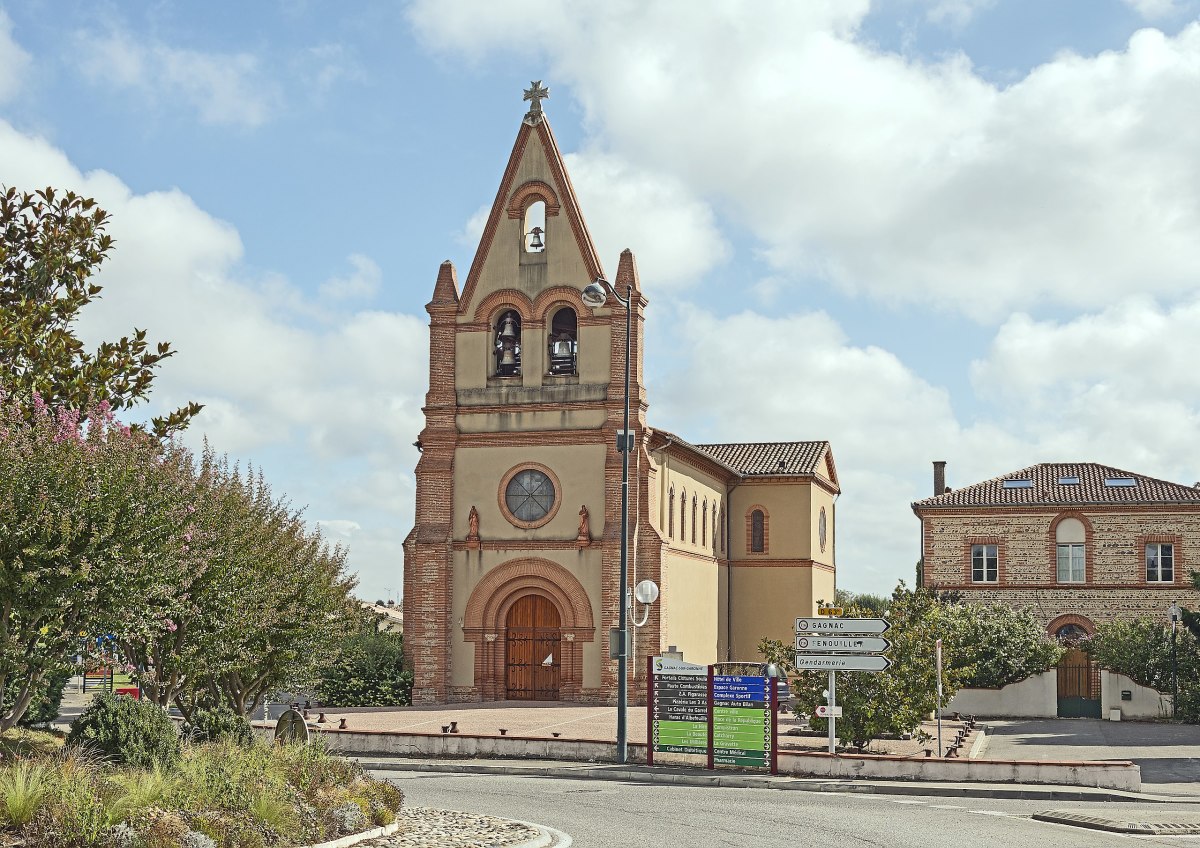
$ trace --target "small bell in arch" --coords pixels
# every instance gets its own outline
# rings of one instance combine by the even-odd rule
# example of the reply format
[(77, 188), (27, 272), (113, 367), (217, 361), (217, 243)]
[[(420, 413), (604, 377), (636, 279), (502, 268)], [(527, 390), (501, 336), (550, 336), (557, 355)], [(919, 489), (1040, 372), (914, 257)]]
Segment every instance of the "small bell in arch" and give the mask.
[(529, 232), (530, 239), (528, 245), (530, 251), (541, 250), (545, 247), (542, 237), (543, 229), (538, 226), (534, 226)]
[(514, 321), (511, 315), (507, 315), (502, 326), (499, 337), (502, 341), (515, 340), (517, 337)]

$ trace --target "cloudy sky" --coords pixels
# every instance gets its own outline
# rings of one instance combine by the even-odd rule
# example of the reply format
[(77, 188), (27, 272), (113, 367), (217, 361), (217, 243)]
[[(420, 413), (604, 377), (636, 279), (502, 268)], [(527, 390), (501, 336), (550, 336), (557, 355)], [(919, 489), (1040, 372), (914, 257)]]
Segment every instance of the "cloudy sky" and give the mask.
[(179, 350), (162, 368), (149, 415), (194, 399), (207, 407), (186, 436), (256, 465), (334, 540), (348, 544), (364, 597), (398, 597), (426, 375), (428, 301), (440, 261), (452, 258), (463, 277), (525, 108), (520, 91), (538, 78), (552, 89), (546, 107), (607, 270), (632, 247), (649, 301), (647, 355), (651, 422), (697, 441), (830, 439), (845, 491), (838, 504), (839, 586), (883, 593), (914, 572), (919, 530), (908, 503), (931, 493), (930, 460), (945, 458), (952, 487), (1045, 461), (1096, 461), (1189, 484), (1200, 479), (1200, 154), (1200, 1), (1188, 0), (836, 0), (525, 2), (421, 0), (405, 3), (0, 0), (0, 185), (75, 188), (109, 209), (117, 248), (101, 277), (105, 292), (82, 328), (94, 341), (144, 327)]

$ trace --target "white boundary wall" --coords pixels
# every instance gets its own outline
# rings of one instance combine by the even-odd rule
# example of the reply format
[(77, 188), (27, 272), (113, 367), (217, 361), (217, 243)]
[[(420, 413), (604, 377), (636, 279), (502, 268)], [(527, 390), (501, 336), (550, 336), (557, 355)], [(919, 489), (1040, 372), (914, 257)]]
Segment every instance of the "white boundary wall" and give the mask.
[[(960, 689), (945, 707), (945, 712), (956, 712), (981, 718), (1057, 718), (1057, 673), (1051, 670), (999, 689)], [(1171, 696), (1137, 684), (1126, 676), (1101, 670), (1101, 717), (1109, 720), (1111, 710), (1120, 709), (1122, 719), (1154, 720), (1171, 716)], [(1122, 691), (1131, 692), (1131, 701), (1121, 701)]]

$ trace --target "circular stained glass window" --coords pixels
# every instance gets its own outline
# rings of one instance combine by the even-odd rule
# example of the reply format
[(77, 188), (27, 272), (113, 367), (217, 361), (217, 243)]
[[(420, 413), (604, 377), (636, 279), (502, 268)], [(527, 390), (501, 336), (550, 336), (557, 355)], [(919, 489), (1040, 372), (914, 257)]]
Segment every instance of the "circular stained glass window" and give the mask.
[(538, 522), (549, 514), (555, 503), (555, 487), (549, 476), (537, 469), (527, 468), (514, 475), (507, 485), (505, 491), (505, 505), (513, 517), (522, 522)]

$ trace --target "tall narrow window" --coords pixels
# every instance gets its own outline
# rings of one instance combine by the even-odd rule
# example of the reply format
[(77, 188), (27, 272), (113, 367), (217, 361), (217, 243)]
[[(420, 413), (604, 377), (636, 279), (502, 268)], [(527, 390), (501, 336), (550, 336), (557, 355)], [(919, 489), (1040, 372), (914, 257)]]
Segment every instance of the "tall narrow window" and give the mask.
[(1150, 543), (1145, 546), (1146, 558), (1146, 578), (1148, 582), (1174, 582), (1174, 557), (1173, 544), (1165, 543)]
[(527, 253), (540, 253), (544, 251), (546, 243), (545, 220), (545, 203), (539, 200), (531, 204), (526, 208), (524, 218), (524, 248)]
[(998, 544), (973, 544), (972, 549), (972, 582), (978, 583), (987, 582), (998, 582)]
[(521, 372), (521, 316), (514, 310), (508, 310), (500, 315), (495, 326), (494, 348), (495, 362), (495, 375), (501, 377), (519, 376)]
[(551, 321), (548, 343), (548, 351), (549, 373), (553, 375), (572, 375), (576, 373), (577, 344), (577, 320), (575, 311), (569, 307), (563, 307), (555, 312)]
[(726, 549), (726, 538), (725, 515), (724, 507), (722, 507), (719, 514), (720, 534), (720, 549), (723, 554)]
[(674, 487), (673, 485), (669, 488), (668, 497), (668, 502), (667, 506), (668, 510), (668, 538), (674, 538), (674, 510), (675, 506)]
[(1061, 583), (1086, 583), (1086, 572), (1085, 529), (1082, 522), (1075, 518), (1066, 518), (1059, 522), (1056, 528), (1056, 565), (1057, 581)]
[(697, 496), (693, 495), (691, 507), (691, 543), (696, 545), (697, 531), (697, 508), (698, 504), (697, 500)]
[(754, 510), (751, 514), (751, 552), (757, 553), (761, 553), (765, 552), (765, 515), (762, 510)]
[(717, 551), (718, 519), (718, 510), (717, 503), (714, 501), (712, 508), (712, 546), (714, 555)]
[(700, 543), (702, 547), (707, 547), (708, 513), (708, 508), (707, 499), (705, 499), (702, 506), (701, 515), (701, 539)]
[(681, 492), (680, 501), (680, 542), (686, 542), (686, 513), (687, 499), (686, 488)]

